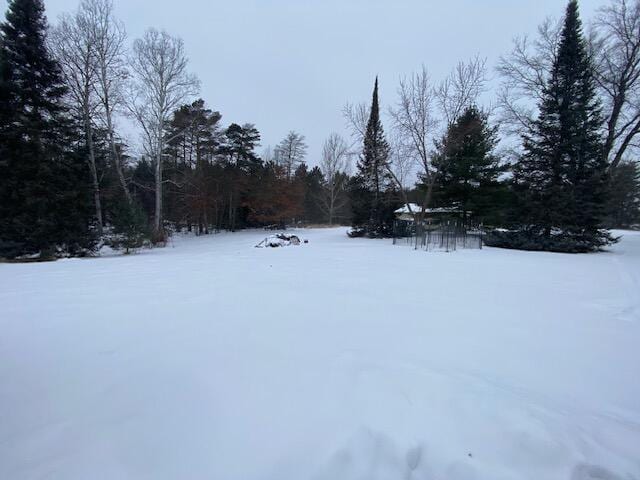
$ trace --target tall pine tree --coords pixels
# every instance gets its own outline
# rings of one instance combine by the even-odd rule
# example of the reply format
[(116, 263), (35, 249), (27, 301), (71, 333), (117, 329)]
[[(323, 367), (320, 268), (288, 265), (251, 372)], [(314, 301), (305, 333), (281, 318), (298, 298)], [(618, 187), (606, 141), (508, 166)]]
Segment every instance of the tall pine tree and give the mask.
[(379, 113), (378, 80), (376, 76), (369, 118), (364, 139), (363, 152), (357, 166), (357, 173), (350, 185), (350, 194), (353, 212), (353, 222), (355, 227), (360, 227), (364, 233), (372, 237), (386, 236), (391, 233), (393, 218), (393, 205), (391, 200), (392, 183), (386, 168), (389, 155), (389, 146), (386, 140)]
[(90, 201), (86, 170), (77, 148), (80, 143), (71, 126), (62, 99), (65, 91), (59, 67), (46, 48), (46, 33), (47, 27), (42, 0), (11, 0), (4, 23), (0, 27), (0, 100), (2, 107), (0, 120), (0, 256), (40, 253), (48, 257), (58, 248), (74, 253), (89, 245)]
[(568, 4), (557, 55), (539, 106), (540, 114), (534, 125), (532, 134), (524, 137), (524, 154), (514, 170), (515, 185), (520, 199), (523, 230), (513, 246), (525, 248), (579, 252), (595, 250), (609, 243), (613, 239), (599, 228), (606, 198), (606, 166), (602, 153), (602, 120), (600, 104), (596, 94), (592, 65), (583, 33), (576, 0), (571, 0)]

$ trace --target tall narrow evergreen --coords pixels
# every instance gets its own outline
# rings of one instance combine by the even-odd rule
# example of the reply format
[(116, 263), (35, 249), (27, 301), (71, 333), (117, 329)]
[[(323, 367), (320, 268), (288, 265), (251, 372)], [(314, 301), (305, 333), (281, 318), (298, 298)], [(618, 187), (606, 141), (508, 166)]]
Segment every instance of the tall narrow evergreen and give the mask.
[(29, 253), (51, 254), (56, 247), (75, 250), (87, 240), (89, 230), (87, 208), (91, 201), (87, 199), (87, 180), (82, 160), (74, 148), (78, 143), (67, 117), (62, 100), (65, 91), (59, 67), (47, 50), (45, 38), (47, 26), (42, 0), (11, 0), (9, 4), (6, 20), (0, 27), (0, 70), (2, 79), (0, 83), (0, 100), (3, 112), (0, 116), (1, 153), (0, 166), (0, 256), (12, 256)]
[(351, 192), (354, 217), (354, 224), (364, 227), (369, 236), (383, 236), (388, 234), (391, 227), (392, 215), (389, 215), (389, 191), (391, 187), (390, 179), (386, 170), (389, 154), (389, 146), (386, 140), (379, 113), (378, 86), (378, 80), (376, 76), (369, 118), (364, 139), (363, 153), (357, 165), (358, 172), (352, 184)]
[(531, 243), (530, 248), (577, 251), (591, 251), (610, 242), (609, 235), (599, 230), (606, 191), (606, 167), (602, 153), (602, 119), (599, 101), (596, 95), (592, 64), (583, 34), (577, 0), (571, 0), (568, 4), (557, 55), (539, 106), (540, 112), (531, 135), (524, 137), (524, 154), (515, 170), (515, 179), (522, 207), (521, 215)]

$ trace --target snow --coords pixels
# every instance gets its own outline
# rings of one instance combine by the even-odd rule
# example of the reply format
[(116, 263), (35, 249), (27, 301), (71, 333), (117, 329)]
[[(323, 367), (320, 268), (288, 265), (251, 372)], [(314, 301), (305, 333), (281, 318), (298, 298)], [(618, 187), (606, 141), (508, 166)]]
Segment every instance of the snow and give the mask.
[(295, 246), (300, 245), (300, 238), (296, 235), (284, 233), (279, 233), (277, 234), (271, 235), (262, 240), (262, 241), (255, 246), (258, 248), (264, 248), (268, 247), (275, 248), (289, 246)]
[(310, 243), (300, 248), (255, 249), (264, 231), (177, 238), (165, 249), (144, 250), (136, 255), (64, 260), (51, 263), (0, 264), (0, 479), (270, 479), (276, 480), (509, 479), (624, 480), (640, 478), (640, 234), (627, 233), (610, 253), (571, 255), (491, 249), (430, 253), (392, 245), (389, 240), (347, 239), (344, 229), (319, 229), (300, 232)]
[[(422, 211), (422, 206), (414, 203), (409, 203), (398, 209), (394, 211), (395, 214), (399, 214), (416, 213)], [(433, 214), (438, 213), (461, 213), (460, 209), (456, 207), (437, 207), (435, 208), (426, 208), (424, 213), (429, 213)]]

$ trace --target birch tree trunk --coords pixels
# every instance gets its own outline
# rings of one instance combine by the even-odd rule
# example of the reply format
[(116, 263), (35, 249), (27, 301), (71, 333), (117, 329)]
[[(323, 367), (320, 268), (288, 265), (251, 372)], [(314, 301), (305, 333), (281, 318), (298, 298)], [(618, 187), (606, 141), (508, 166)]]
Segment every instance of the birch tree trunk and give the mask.
[(198, 80), (187, 72), (188, 61), (184, 53), (183, 41), (164, 32), (149, 28), (142, 37), (134, 42), (131, 64), (136, 77), (128, 104), (129, 111), (138, 122), (143, 132), (144, 147), (149, 156), (155, 160), (155, 215), (153, 229), (154, 240), (164, 242), (165, 236), (162, 219), (163, 215), (162, 193), (163, 189), (163, 160), (165, 140), (165, 125), (173, 112), (192, 95), (197, 93), (199, 86)]
[(93, 93), (97, 80), (97, 67), (95, 55), (95, 40), (92, 33), (90, 17), (86, 3), (81, 4), (76, 13), (62, 16), (59, 23), (51, 32), (51, 49), (59, 63), (68, 89), (68, 96), (74, 113), (82, 122), (87, 152), (86, 162), (90, 172), (94, 204), (97, 233), (102, 236), (103, 230), (103, 217), (99, 177), (96, 164), (93, 122), (97, 102)]
[(88, 152), (88, 157), (87, 161), (92, 179), (92, 188), (96, 213), (96, 221), (99, 236), (103, 234), (103, 218), (99, 180), (95, 158), (95, 147), (93, 139), (93, 130), (90, 119), (87, 112), (84, 121), (85, 135)]
[(98, 79), (95, 90), (101, 104), (108, 137), (110, 162), (116, 172), (117, 178), (127, 202), (132, 204), (132, 198), (125, 177), (121, 157), (117, 147), (114, 121), (113, 117), (117, 107), (122, 104), (122, 92), (127, 73), (124, 51), (125, 47), (126, 35), (123, 24), (114, 18), (112, 0), (83, 0), (82, 7), (86, 10), (93, 38)]
[(164, 123), (162, 118), (161, 118), (158, 125), (158, 141), (155, 171), (155, 204), (154, 227), (154, 233), (160, 238), (164, 236), (164, 231), (162, 218), (163, 180), (162, 164), (164, 147), (163, 143)]

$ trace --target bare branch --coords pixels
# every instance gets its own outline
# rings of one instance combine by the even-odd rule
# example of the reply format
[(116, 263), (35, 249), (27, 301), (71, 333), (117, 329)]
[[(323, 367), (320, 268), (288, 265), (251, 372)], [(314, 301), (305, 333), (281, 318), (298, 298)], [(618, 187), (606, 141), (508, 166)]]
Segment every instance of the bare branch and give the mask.
[(344, 197), (344, 182), (346, 178), (345, 171), (348, 169), (349, 147), (344, 139), (338, 133), (332, 133), (324, 142), (320, 167), (325, 179), (324, 190), (324, 194), (322, 197), (322, 204), (328, 216), (329, 225), (333, 224), (336, 212), (345, 203), (340, 201), (341, 197)]
[(174, 110), (190, 96), (196, 94), (199, 88), (199, 81), (187, 71), (188, 60), (185, 54), (182, 40), (171, 36), (167, 32), (148, 29), (142, 38), (135, 40), (131, 60), (132, 69), (135, 74), (135, 81), (129, 104), (129, 111), (138, 122), (142, 129), (145, 148), (155, 162), (155, 182), (156, 186), (154, 228), (156, 234), (162, 234), (162, 156), (166, 142), (165, 133), (165, 126)]
[(446, 79), (442, 81), (435, 91), (435, 95), (447, 125), (453, 124), (466, 108), (477, 103), (480, 96), (486, 89), (486, 60), (477, 56), (466, 62), (459, 62), (454, 69)]
[(606, 118), (605, 154), (612, 168), (616, 167), (629, 149), (634, 149), (634, 139), (640, 132), (638, 121), (640, 117), (640, 1), (614, 0), (609, 4), (601, 8), (594, 23), (591, 35), (592, 58), (594, 59), (596, 79), (603, 99), (603, 106)]
[(506, 56), (501, 57), (496, 70), (503, 79), (498, 93), (499, 120), (505, 126), (508, 133), (519, 135), (529, 131), (537, 112), (537, 105), (541, 101), (547, 78), (555, 61), (562, 24), (560, 21), (548, 18), (539, 26), (537, 38), (533, 42), (527, 37), (519, 37), (514, 39), (512, 52)]

